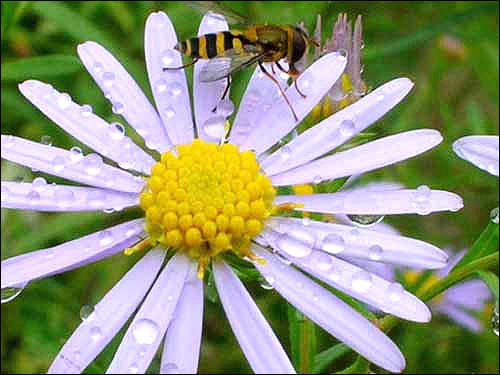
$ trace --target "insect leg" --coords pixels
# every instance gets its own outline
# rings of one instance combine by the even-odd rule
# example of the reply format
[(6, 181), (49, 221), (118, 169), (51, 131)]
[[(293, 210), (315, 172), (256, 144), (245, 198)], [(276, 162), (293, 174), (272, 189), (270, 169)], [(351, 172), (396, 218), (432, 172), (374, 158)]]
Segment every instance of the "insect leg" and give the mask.
[[(227, 82), (226, 87), (220, 100), (219, 101), (219, 102), (225, 99), (229, 91), (229, 90), (231, 83), (231, 77), (229, 76), (227, 76)], [(217, 106), (215, 106), (212, 110), (212, 112), (216, 112)]]
[(300, 73), (299, 72), (295, 67), (293, 64), (290, 64), (288, 72), (285, 72), (291, 76), (293, 80), (294, 86), (298, 93), (304, 98), (306, 98), (306, 94), (302, 93), (297, 84), (297, 79)]
[(199, 59), (198, 58), (194, 58), (190, 63), (177, 67), (168, 67), (161, 69), (164, 71), (174, 70), (178, 70), (186, 68), (191, 66), (195, 64)]
[(279, 83), (276, 79), (276, 78), (271, 75), (265, 68), (262, 64), (262, 62), (259, 62), (259, 66), (262, 72), (275, 83), (278, 87), (283, 97), (290, 108), (295, 119), (298, 123), (298, 117), (295, 112), (285, 93)]

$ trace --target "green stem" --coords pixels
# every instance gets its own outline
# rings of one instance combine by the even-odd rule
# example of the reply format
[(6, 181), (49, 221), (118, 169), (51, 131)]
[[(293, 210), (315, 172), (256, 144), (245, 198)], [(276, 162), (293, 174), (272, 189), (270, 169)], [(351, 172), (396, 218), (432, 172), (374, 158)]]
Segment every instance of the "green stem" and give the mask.
[(290, 335), (292, 354), (292, 361), (294, 366), (299, 372), (304, 374), (311, 373), (313, 366), (313, 362), (316, 355), (316, 336), (314, 323), (309, 320), (300, 312), (291, 306), (288, 309), (288, 314), (290, 330)]

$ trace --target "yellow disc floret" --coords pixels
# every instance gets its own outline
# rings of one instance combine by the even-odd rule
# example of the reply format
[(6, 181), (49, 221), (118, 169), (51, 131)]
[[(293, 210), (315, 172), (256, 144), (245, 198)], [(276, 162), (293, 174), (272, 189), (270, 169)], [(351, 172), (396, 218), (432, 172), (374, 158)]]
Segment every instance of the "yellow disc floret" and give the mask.
[(161, 156), (161, 161), (153, 166), (145, 188), (140, 197), (140, 205), (146, 214), (146, 229), (151, 243), (157, 243), (182, 251), (198, 260), (203, 268), (212, 257), (226, 251), (232, 251), (240, 257), (249, 256), (250, 241), (261, 232), (264, 226), (264, 220), (272, 213), (275, 191), (269, 178), (262, 173), (254, 152), (248, 151), (240, 152), (236, 146), (228, 144), (220, 145), (210, 144), (200, 140), (196, 140), (191, 144), (177, 146), (177, 153), (167, 152)]

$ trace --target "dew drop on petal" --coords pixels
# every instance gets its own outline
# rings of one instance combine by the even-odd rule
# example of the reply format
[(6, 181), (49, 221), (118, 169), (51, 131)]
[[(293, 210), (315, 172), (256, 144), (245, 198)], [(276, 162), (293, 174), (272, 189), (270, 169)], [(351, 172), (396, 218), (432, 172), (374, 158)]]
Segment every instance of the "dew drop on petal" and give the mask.
[(229, 99), (222, 99), (217, 106), (217, 114), (220, 114), (221, 116), (228, 117), (234, 112), (234, 106), (233, 102)]
[(275, 278), (274, 275), (270, 274), (266, 274), (268, 275), (265, 275), (261, 278), (260, 283), (261, 287), (266, 290), (272, 290), (274, 287), (275, 282)]
[(41, 199), (40, 194), (39, 192), (32, 190), (34, 191), (30, 191), (27, 195), (27, 199), (29, 202), (29, 203), (34, 205), (37, 204), (40, 200)]
[(375, 225), (379, 223), (384, 219), (384, 215), (347, 215), (350, 220), (357, 226), (363, 228), (367, 228)]
[(56, 101), (59, 108), (63, 110), (67, 109), (70, 107), (71, 103), (71, 99), (70, 95), (66, 93), (62, 93), (61, 95), (60, 93)]
[(372, 245), (368, 250), (368, 255), (370, 260), (376, 261), (380, 261), (382, 257), (383, 252), (383, 248), (381, 246), (377, 245)]
[(499, 224), (499, 207), (495, 208), (490, 212), (490, 217), (491, 221), (495, 224)]
[(367, 290), (371, 288), (373, 282), (372, 277), (370, 273), (366, 271), (359, 271), (352, 276), (352, 280), (351, 284), (354, 291), (362, 293), (367, 291)]
[(52, 159), (52, 167), (55, 172), (62, 172), (65, 167), (65, 162), (64, 158), (60, 156), (57, 156)]
[(213, 139), (220, 139), (224, 136), (225, 130), (225, 125), (226, 121), (223, 116), (214, 116), (207, 119), (203, 125), (203, 129), (206, 134)]
[(102, 246), (107, 246), (113, 243), (115, 239), (111, 231), (106, 230), (98, 234), (99, 244)]
[(102, 331), (99, 327), (95, 326), (90, 329), (90, 335), (91, 339), (95, 342), (99, 341), (102, 337), (103, 335)]
[(321, 249), (331, 254), (338, 254), (344, 251), (345, 249), (345, 241), (343, 237), (337, 234), (331, 233), (327, 235), (326, 235), (321, 242)]
[(75, 163), (76, 163), (82, 160), (84, 156), (83, 153), (83, 152), (80, 147), (75, 146), (70, 149), (70, 154), (69, 159), (70, 157), (70, 162)]
[(291, 256), (297, 258), (302, 258), (308, 256), (312, 252), (314, 241), (309, 241), (305, 237), (303, 241), (285, 234), (282, 234), (277, 238), (276, 243), (277, 247), (282, 251)]
[(302, 220), (301, 219), (303, 225), (305, 226), (309, 226), (311, 222), (311, 219), (308, 217), (303, 217)]
[(97, 62), (93, 65), (92, 71), (93, 69), (93, 72), (98, 74), (102, 72), (103, 68), (103, 65), (101, 63)]
[(6, 287), (1, 289), (1, 304), (9, 302), (13, 300), (18, 296), (19, 296), (26, 286), (28, 284), (26, 284), (21, 287)]
[(310, 261), (312, 266), (316, 269), (320, 271), (326, 271), (330, 270), (333, 266), (333, 262), (332, 257), (327, 254), (320, 251), (315, 251), (311, 253)]
[(175, 110), (170, 106), (166, 108), (164, 112), (167, 118), (170, 119), (174, 117), (175, 115)]
[(387, 287), (387, 292), (388, 296), (391, 301), (396, 302), (400, 301), (404, 294), (404, 288), (398, 283), (392, 283)]
[(174, 62), (175, 56), (175, 52), (171, 49), (167, 49), (161, 53), (161, 57), (160, 57), (163, 67), (166, 68), (171, 67), (173, 62)]
[(59, 186), (55, 191), (55, 198), (57, 202), (59, 205), (64, 207), (71, 206), (74, 200), (74, 194), (71, 188), (63, 186)]
[(285, 145), (281, 148), (279, 153), (282, 160), (285, 161), (289, 159), (290, 159), (292, 152), (290, 147)]
[(493, 333), (499, 336), (499, 303), (497, 300), (493, 311), (491, 321)]
[(320, 184), (323, 180), (322, 176), (318, 175), (316, 175), (313, 179), (313, 183), (316, 184)]
[(181, 84), (177, 82), (174, 82), (169, 85), (169, 93), (172, 97), (176, 97), (180, 95), (182, 91), (182, 86)]
[(45, 190), (47, 186), (47, 181), (42, 177), (38, 177), (33, 180), (32, 185), (33, 189), (38, 192), (41, 192)]
[(164, 374), (177, 374), (182, 373), (179, 369), (178, 365), (174, 363), (167, 363), (161, 366), (161, 373)]
[(101, 156), (97, 154), (93, 153), (89, 154), (84, 157), (83, 162), (85, 172), (89, 175), (94, 176), (98, 175), (101, 171), (103, 167), (103, 160)]
[(80, 106), (80, 113), (82, 117), (88, 117), (92, 114), (93, 110), (91, 106), (87, 104)]
[(304, 72), (304, 73), (300, 75), (300, 77), (297, 82), (299, 87), (299, 89), (303, 94), (307, 94), (310, 93), (313, 87), (314, 81), (314, 77), (312, 73), (310, 72)]
[(112, 140), (116, 141), (120, 141), (124, 139), (125, 135), (125, 128), (122, 124), (117, 122), (114, 122), (110, 124), (109, 135)]
[(129, 370), (128, 368), (129, 373), (134, 374), (138, 373), (139, 369), (137, 364), (136, 363), (132, 363), (129, 368)]
[(341, 135), (345, 137), (349, 137), (353, 135), (356, 131), (356, 127), (354, 121), (351, 119), (343, 119), (339, 126), (339, 131)]
[(116, 101), (117, 102), (113, 102), (112, 107), (113, 114), (114, 113), (120, 115), (124, 113), (125, 107), (124, 109), (124, 104), (120, 102)]
[(145, 344), (149, 345), (155, 342), (159, 333), (159, 329), (157, 324), (153, 321), (149, 319), (141, 319), (134, 323), (132, 330), (133, 334), (136, 341), (140, 344)]
[(95, 310), (94, 306), (90, 305), (84, 305), (80, 310), (80, 317), (82, 321), (92, 320), (94, 317)]
[(155, 86), (155, 90), (156, 88), (157, 93), (162, 93), (166, 91), (167, 87), (167, 83), (164, 79), (160, 79), (156, 82)]
[(52, 144), (52, 140), (50, 136), (48, 135), (43, 135), (40, 140), (40, 143), (46, 146), (51, 146)]
[(112, 72), (104, 72), (102, 76), (102, 83), (104, 87), (109, 89), (110, 88), (114, 85), (115, 79), (116, 78), (114, 73)]

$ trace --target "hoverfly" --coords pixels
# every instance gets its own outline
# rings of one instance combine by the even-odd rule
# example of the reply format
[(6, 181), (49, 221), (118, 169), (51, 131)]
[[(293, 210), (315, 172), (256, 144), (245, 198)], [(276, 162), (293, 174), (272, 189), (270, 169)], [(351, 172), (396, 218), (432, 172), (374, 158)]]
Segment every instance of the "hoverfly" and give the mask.
[[(251, 25), (241, 16), (212, 1), (190, 1), (186, 3), (199, 10), (207, 10), (214, 15), (223, 14), (229, 23), (236, 23), (247, 25), (244, 30), (239, 31), (235, 30), (218, 32), (195, 37), (179, 42), (174, 48), (194, 60), (183, 66), (171, 68), (164, 68), (164, 70), (182, 69), (193, 65), (200, 59), (208, 59), (209, 61), (200, 72), (200, 82), (207, 82), (216, 81), (227, 77), (227, 85), (222, 98), (223, 100), (227, 94), (230, 86), (230, 75), (242, 69), (257, 64), (263, 73), (275, 83), (292, 112), (297, 122), (298, 118), (281, 86), (274, 76), (269, 73), (263, 63), (272, 63), (271, 68), (274, 74), (274, 65), (280, 70), (289, 75), (293, 80), (298, 93), (303, 97), (306, 97), (299, 89), (296, 82), (299, 72), (294, 65), (307, 53), (310, 43), (317, 45), (299, 26), (286, 25), (282, 26), (262, 24)], [(279, 63), (283, 58), (288, 65), (288, 71)]]

